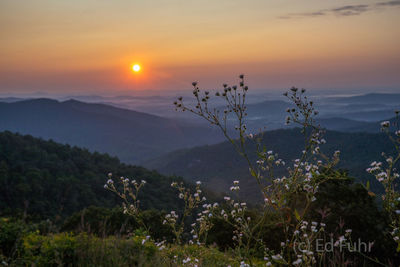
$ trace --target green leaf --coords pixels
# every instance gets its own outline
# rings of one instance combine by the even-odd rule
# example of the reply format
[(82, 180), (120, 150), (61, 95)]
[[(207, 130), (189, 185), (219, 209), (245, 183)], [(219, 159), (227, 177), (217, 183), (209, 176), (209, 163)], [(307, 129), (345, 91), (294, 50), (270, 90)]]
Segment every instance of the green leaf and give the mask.
[(301, 218), (299, 214), (295, 208), (294, 213), (296, 218), (299, 222), (301, 219)]

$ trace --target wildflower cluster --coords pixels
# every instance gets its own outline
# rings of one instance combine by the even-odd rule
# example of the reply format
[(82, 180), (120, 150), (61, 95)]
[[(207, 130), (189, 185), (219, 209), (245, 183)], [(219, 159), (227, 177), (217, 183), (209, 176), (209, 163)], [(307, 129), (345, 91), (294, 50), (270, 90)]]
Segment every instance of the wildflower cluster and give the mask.
[(200, 245), (206, 243), (209, 230), (212, 228), (213, 224), (212, 220), (215, 216), (215, 213), (219, 206), (219, 204), (218, 203), (210, 204), (205, 203), (202, 205), (202, 209), (201, 211), (197, 213), (197, 217), (195, 222), (191, 224), (191, 229), (190, 233), (192, 238), (189, 240), (189, 244), (196, 244)]
[[(225, 204), (226, 209), (220, 209), (219, 216), (226, 221), (232, 225), (235, 229), (233, 233), (234, 234), (232, 239), (238, 243), (239, 245), (243, 244), (243, 238), (246, 238), (248, 240), (252, 238), (251, 228), (250, 224), (251, 218), (246, 211), (247, 211), (247, 202), (239, 202), (229, 196), (225, 196), (224, 199), (226, 203)], [(239, 182), (234, 180), (234, 186), (239, 191)]]
[[(212, 204), (204, 204), (201, 218), (199, 222), (207, 222), (208, 227), (212, 226), (211, 218), (217, 218), (223, 220), (233, 227), (233, 233), (232, 239), (237, 245), (239, 256), (244, 259), (246, 258), (246, 254), (248, 254), (251, 247), (251, 243), (254, 242), (258, 243), (262, 242), (260, 238), (256, 237), (252, 223), (252, 219), (247, 211), (248, 207), (246, 202), (240, 202), (229, 196), (225, 196), (224, 201), (221, 205), (217, 203)], [(233, 181), (233, 185), (231, 188), (232, 191), (236, 192), (240, 190), (239, 181)], [(243, 266), (247, 266), (243, 260)], [(204, 214), (208, 214), (208, 216), (204, 216)], [(209, 230), (210, 228), (206, 229)]]
[(178, 257), (178, 255), (174, 255), (173, 260), (173, 262), (177, 265), (175, 266), (179, 266), (196, 267), (201, 266), (201, 262), (199, 259), (195, 258), (190, 258), (192, 257), (185, 255), (180, 256), (182, 257)]
[(113, 192), (117, 194), (123, 201), (122, 206), (123, 204), (123, 213), (131, 215), (137, 217), (139, 214), (139, 205), (140, 201), (138, 197), (139, 192), (146, 183), (146, 181), (141, 179), (140, 183), (133, 179), (133, 180), (124, 177), (120, 177), (119, 181), (122, 186), (122, 191), (120, 192), (117, 188), (112, 177), (112, 173), (109, 173), (107, 182), (104, 186), (104, 188)]
[(391, 156), (381, 153), (385, 160), (384, 162), (379, 162), (375, 161), (371, 163), (369, 168), (366, 169), (367, 172), (374, 175), (377, 180), (383, 185), (385, 192), (382, 196), (384, 207), (389, 214), (391, 221), (391, 225), (392, 229), (391, 234), (394, 240), (398, 245), (400, 250), (400, 194), (397, 187), (400, 176), (399, 172), (396, 167), (397, 167), (400, 160), (400, 132), (398, 122), (399, 111), (396, 111), (396, 119), (393, 126), (398, 128), (394, 131), (394, 134), (390, 131), (391, 123), (390, 121), (385, 121), (381, 123), (381, 130), (386, 133), (392, 142), (396, 150), (395, 156)]
[(186, 258), (182, 260), (183, 267), (184, 266), (189, 266), (198, 267), (199, 262), (200, 261), (196, 258), (192, 260), (190, 257), (186, 257)]
[(294, 246), (297, 258), (291, 263), (294, 265), (300, 265), (300, 263), (305, 263), (303, 264), (309, 266), (316, 263), (317, 259), (315, 244), (315, 239), (322, 237), (321, 233), (324, 232), (326, 224), (322, 223), (320, 224), (314, 221), (310, 222), (306, 221), (301, 221), (298, 230), (295, 230), (292, 238), (294, 239)]
[[(267, 150), (262, 143), (262, 134), (256, 134), (248, 133), (245, 121), (247, 114), (245, 100), (248, 89), (244, 81), (244, 75), (239, 75), (239, 86), (233, 86), (223, 85), (223, 91), (214, 94), (218, 97), (222, 97), (227, 104), (224, 111), (210, 106), (209, 101), (211, 97), (209, 92), (201, 92), (196, 81), (193, 85), (193, 93), (197, 104), (193, 107), (186, 106), (181, 96), (174, 104), (177, 110), (192, 112), (221, 129), (226, 138), (232, 143), (237, 151), (247, 162), (251, 176), (254, 177), (264, 198), (263, 214), (257, 222), (251, 223), (250, 217), (246, 216), (246, 204), (237, 202), (229, 197), (225, 197), (226, 203), (229, 207), (229, 212), (222, 209), (216, 214), (233, 225), (235, 230), (233, 238), (238, 242), (238, 246), (243, 251), (248, 252), (250, 248), (250, 242), (254, 242), (264, 247), (263, 241), (260, 237), (260, 231), (267, 220), (268, 211), (274, 210), (281, 215), (281, 223), (287, 236), (297, 228), (308, 211), (311, 202), (315, 201), (319, 185), (330, 178), (320, 179), (322, 171), (330, 170), (338, 163), (340, 152), (336, 151), (331, 159), (321, 152), (320, 146), (327, 142), (323, 137), (323, 132), (317, 124), (315, 118), (318, 114), (314, 107), (314, 103), (305, 95), (305, 89), (291, 88), (285, 95), (295, 106), (287, 109), (288, 116), (286, 120), (286, 124), (293, 123), (301, 126), (306, 141), (304, 150), (300, 158), (295, 160), (292, 166), (287, 167), (287, 176), (276, 177), (274, 169), (278, 167), (286, 167), (286, 162), (278, 157), (278, 154)], [(230, 136), (227, 127), (227, 119), (229, 114), (233, 115), (237, 122), (235, 128), (238, 137)], [(256, 153), (258, 159), (254, 163), (250, 158), (246, 145), (250, 141), (256, 142)], [(238, 181), (234, 181), (230, 189), (233, 193), (240, 189)], [(294, 199), (301, 195), (305, 197), (305, 201), (301, 201), (302, 207)], [(293, 229), (291, 221), (286, 220), (292, 216), (298, 222)], [(244, 255), (245, 259), (249, 255)]]
[[(181, 183), (173, 182), (170, 186), (178, 190), (178, 197), (184, 201), (184, 209), (180, 217), (176, 211), (172, 211), (165, 216), (163, 223), (170, 226), (175, 236), (175, 241), (178, 243), (182, 243), (181, 236), (184, 231), (185, 222), (186, 218), (192, 214), (194, 210), (198, 208), (200, 204), (206, 201), (206, 198), (203, 196), (201, 196), (202, 192), (201, 188), (200, 188), (202, 182), (198, 181), (196, 183), (195, 192), (193, 193), (190, 189), (186, 188), (182, 182)], [(195, 234), (195, 230), (192, 230), (193, 240), (198, 241), (198, 235)], [(200, 232), (202, 232), (202, 228), (200, 228)]]
[(280, 166), (285, 166), (286, 162), (278, 158), (278, 155), (272, 151), (266, 151), (265, 147), (258, 146), (257, 175), (267, 181), (268, 185), (263, 188), (266, 204), (270, 204), (277, 208), (281, 208), (287, 205), (287, 201), (293, 194), (297, 194), (301, 192), (305, 193), (308, 200), (315, 201), (319, 186), (324, 180), (319, 179), (322, 170), (326, 171), (333, 168), (339, 161), (340, 152), (337, 150), (331, 158), (328, 157), (321, 152), (320, 146), (327, 142), (323, 137), (323, 132), (319, 126), (315, 125), (315, 117), (318, 113), (313, 106), (313, 102), (308, 100), (307, 96), (304, 95), (305, 89), (300, 90), (293, 88), (284, 95), (295, 104), (295, 108), (287, 108), (289, 115), (285, 122), (301, 125), (303, 134), (305, 135), (305, 147), (301, 154), (300, 158), (294, 160), (293, 165), (287, 167), (287, 176), (279, 177), (275, 177), (274, 168)]
[(307, 96), (305, 94), (306, 90), (304, 89), (299, 90), (298, 88), (292, 87), (289, 91), (284, 94), (291, 102), (295, 104), (296, 108), (289, 108), (285, 111), (289, 114), (286, 118), (286, 124), (293, 122), (298, 124), (301, 126), (309, 127), (308, 126), (314, 127), (315, 123), (314, 117), (319, 113), (315, 109), (313, 101), (309, 101)]
[[(210, 106), (209, 102), (212, 96), (208, 90), (203, 92), (199, 89), (197, 81), (192, 83), (193, 89), (193, 95), (195, 98), (195, 103), (194, 107), (185, 105), (182, 97), (179, 97), (177, 101), (173, 102), (177, 111), (188, 111), (204, 119), (212, 125), (214, 125), (220, 129), (224, 135), (233, 145), (239, 154), (243, 156), (251, 167), (252, 164), (247, 154), (245, 144), (247, 139), (253, 139), (254, 135), (250, 133), (247, 133), (247, 127), (244, 121), (247, 115), (247, 108), (245, 104), (246, 96), (249, 87), (245, 83), (244, 74), (239, 76), (239, 85), (234, 85), (230, 86), (227, 84), (223, 84), (223, 88), (221, 92), (216, 92), (215, 96), (224, 100), (226, 104), (225, 109), (214, 108)], [(233, 137), (230, 135), (228, 127), (228, 116), (232, 116), (236, 119), (237, 123), (234, 128), (236, 133)]]

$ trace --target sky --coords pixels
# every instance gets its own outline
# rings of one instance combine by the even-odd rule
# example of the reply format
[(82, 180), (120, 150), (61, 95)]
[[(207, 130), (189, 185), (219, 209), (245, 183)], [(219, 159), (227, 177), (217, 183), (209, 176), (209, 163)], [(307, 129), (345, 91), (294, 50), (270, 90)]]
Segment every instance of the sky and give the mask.
[[(87, 94), (109, 94), (143, 92), (167, 92), (190, 89), (191, 81), (198, 81), (203, 88), (215, 88), (226, 82), (233, 83), (239, 74), (244, 73), (251, 88), (258, 90), (284, 90), (292, 86), (317, 89), (400, 91), (400, 1), (394, 0), (235, 0), (84, 0), (56, 1), (52, 0), (0, 0), (0, 93), (22, 93), (37, 92)], [(137, 74), (130, 69), (134, 63), (140, 64), (142, 68)]]

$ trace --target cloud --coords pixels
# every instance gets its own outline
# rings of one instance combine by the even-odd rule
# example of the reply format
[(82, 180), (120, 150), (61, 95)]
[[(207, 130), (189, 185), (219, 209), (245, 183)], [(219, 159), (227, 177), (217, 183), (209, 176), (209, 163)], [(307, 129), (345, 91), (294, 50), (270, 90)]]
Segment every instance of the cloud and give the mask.
[(314, 16), (312, 17), (322, 16), (326, 15), (326, 13), (322, 11), (316, 11), (318, 12), (313, 12), (308, 14), (308, 16)]
[(362, 13), (367, 12), (370, 8), (370, 6), (368, 5), (346, 5), (348, 6), (344, 6), (336, 8), (335, 8), (328, 10), (329, 12), (339, 16), (346, 16), (359, 15)]
[(331, 15), (338, 16), (353, 16), (360, 15), (366, 12), (384, 8), (396, 6), (400, 6), (400, 0), (391, 0), (393, 1), (379, 2), (371, 4), (347, 5), (329, 9), (323, 9), (311, 12), (299, 13), (293, 13), (278, 17), (284, 19), (289, 19), (307, 17), (318, 17)]
[(395, 0), (393, 1), (378, 3), (377, 2), (376, 6), (400, 6), (400, 0)]
[(278, 17), (281, 19), (291, 19), (297, 17), (317, 17), (326, 15), (326, 13), (322, 11), (315, 11), (317, 12), (303, 13), (295, 13), (282, 16)]

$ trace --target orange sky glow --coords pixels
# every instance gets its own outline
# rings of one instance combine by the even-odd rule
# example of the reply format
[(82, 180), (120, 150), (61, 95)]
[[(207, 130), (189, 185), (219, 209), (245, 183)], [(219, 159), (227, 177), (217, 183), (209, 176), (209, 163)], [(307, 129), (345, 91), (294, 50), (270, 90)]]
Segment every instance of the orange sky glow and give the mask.
[[(183, 90), (189, 88), (192, 80), (200, 81), (203, 86), (213, 88), (225, 82), (233, 82), (238, 74), (245, 73), (249, 78), (249, 85), (256, 89), (284, 89), (293, 85), (310, 88), (359, 88), (368, 87), (400, 89), (400, 5), (400, 1), (354, 1), (342, 0), (332, 1), (310, 0), (236, 0), (206, 1), (185, 0), (129, 1), (125, 0), (105, 1), (88, 0), (54, 1), (48, 0), (26, 1), (4, 0), (0, 2), (0, 93), (40, 91), (49, 92), (131, 92), (137, 90)], [(132, 72), (133, 63), (139, 63), (142, 68), (137, 74)]]

